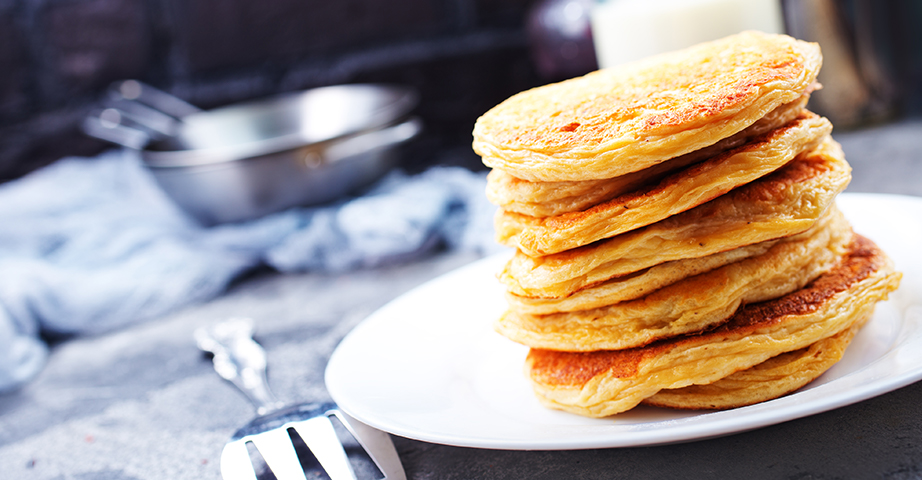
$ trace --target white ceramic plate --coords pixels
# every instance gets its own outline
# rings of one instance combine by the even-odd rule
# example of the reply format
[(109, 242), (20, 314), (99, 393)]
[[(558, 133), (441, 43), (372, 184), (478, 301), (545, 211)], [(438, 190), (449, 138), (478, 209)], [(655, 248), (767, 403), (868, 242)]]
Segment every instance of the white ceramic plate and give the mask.
[(527, 349), (504, 338), (492, 330), (491, 323), (505, 308), (504, 292), (495, 277), (510, 254), (486, 258), (434, 280), (389, 303), (351, 331), (334, 352), (326, 370), (326, 384), (331, 395), (344, 411), (370, 425), (400, 436), (449, 445), (503, 449), (571, 449), (637, 446), (681, 442), (730, 434), (811, 415), (880, 395), (922, 379), (922, 254), (922, 198), (888, 195), (842, 194), (837, 202), (857, 231), (878, 243), (893, 259), (904, 275), (901, 287), (887, 302), (879, 304), (873, 319), (858, 334), (841, 361), (814, 382), (794, 394), (757, 405), (720, 412), (683, 412), (642, 406), (625, 413), (602, 419), (592, 419), (540, 407), (521, 371)]

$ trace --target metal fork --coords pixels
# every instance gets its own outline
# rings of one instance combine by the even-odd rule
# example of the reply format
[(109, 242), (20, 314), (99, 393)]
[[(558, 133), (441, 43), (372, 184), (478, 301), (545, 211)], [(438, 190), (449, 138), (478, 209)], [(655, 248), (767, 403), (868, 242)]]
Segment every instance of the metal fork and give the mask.
[(199, 348), (213, 354), (214, 368), (219, 375), (239, 388), (255, 406), (258, 416), (234, 434), (222, 451), (220, 466), (223, 480), (256, 480), (257, 476), (246, 444), (251, 443), (260, 454), (268, 467), (278, 480), (306, 479), (298, 454), (290, 436), (289, 429), (297, 433), (332, 480), (357, 480), (355, 472), (330, 419), (336, 417), (364, 450), (387, 480), (406, 480), (405, 472), (389, 435), (359, 422), (338, 409), (333, 403), (303, 404), (287, 407), (270, 392), (266, 376), (267, 357), (264, 349), (253, 340), (253, 321), (245, 318), (235, 318), (195, 330), (194, 336)]

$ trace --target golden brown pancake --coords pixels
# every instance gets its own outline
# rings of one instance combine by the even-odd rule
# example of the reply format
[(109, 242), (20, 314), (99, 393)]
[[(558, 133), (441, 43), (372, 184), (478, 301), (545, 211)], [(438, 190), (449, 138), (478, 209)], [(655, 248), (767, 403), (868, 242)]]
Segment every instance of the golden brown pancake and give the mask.
[(776, 298), (801, 288), (837, 263), (854, 235), (847, 221), (840, 217), (840, 221), (817, 231), (811, 236), (776, 243), (766, 253), (729, 264), (713, 270), (680, 280), (640, 298), (590, 309), (538, 315), (510, 309), (495, 322), (496, 330), (511, 340), (535, 348), (569, 351), (585, 351), (623, 349), (645, 345), (657, 340), (701, 331), (725, 322), (741, 305)]
[(783, 353), (757, 365), (730, 375), (710, 384), (700, 385), (692, 385), (682, 388), (661, 390), (656, 394), (643, 400), (644, 404), (661, 407), (680, 409), (701, 409), (714, 410), (736, 408), (770, 400), (789, 394), (803, 387), (818, 377), (840, 360), (854, 336), (864, 323), (864, 319), (851, 327), (837, 334), (795, 351)]
[(820, 147), (799, 157), (779, 170), (693, 209), (668, 218), (647, 227), (579, 248), (541, 257), (531, 257), (517, 251), (499, 276), (509, 291), (522, 296), (551, 298), (567, 296), (580, 289), (667, 262), (687, 258), (698, 258), (806, 231), (821, 217), (850, 180), (850, 168), (840, 147), (828, 138)]
[(518, 178), (533, 181), (568, 181), (611, 178), (647, 168), (669, 159), (704, 148), (741, 131), (781, 105), (793, 101), (805, 93), (814, 82), (822, 61), (819, 46), (781, 35), (747, 32), (630, 64), (594, 72), (582, 77), (536, 88), (515, 95), (493, 108), (477, 120), (473, 132), (473, 148), (488, 166), (504, 170)]
[(541, 315), (598, 308), (640, 298), (673, 283), (751, 258), (759, 257), (765, 259), (771, 250), (779, 251), (787, 247), (775, 246), (781, 243), (801, 245), (805, 249), (817, 250), (828, 244), (845, 242), (851, 235), (851, 226), (839, 210), (834, 205), (815, 225), (805, 232), (777, 240), (770, 240), (698, 258), (677, 260), (654, 266), (636, 273), (613, 278), (604, 282), (583, 288), (568, 296), (555, 298), (525, 297), (506, 291), (506, 296), (510, 309), (520, 314)]
[[(698, 258), (692, 258), (670, 261), (629, 274), (618, 276), (608, 280), (581, 288), (570, 294), (558, 297), (533, 297), (520, 295), (508, 290), (504, 293), (511, 309), (528, 314), (545, 314), (588, 309), (642, 297), (655, 290), (685, 278), (703, 273), (728, 264), (765, 253), (780, 240), (769, 240), (762, 242), (712, 254)], [(821, 218), (809, 231), (788, 238), (794, 238), (810, 234), (823, 222)], [(829, 218), (829, 214), (825, 214), (823, 219)]]
[(663, 162), (643, 170), (609, 179), (580, 181), (534, 182), (518, 179), (500, 169), (493, 169), (488, 175), (487, 198), (504, 210), (536, 217), (547, 217), (569, 212), (579, 211), (658, 182), (667, 175), (747, 143), (753, 139), (794, 121), (801, 113), (810, 95), (804, 95), (796, 101), (780, 106), (746, 129), (711, 146)]
[(893, 271), (892, 263), (873, 242), (858, 235), (838, 264), (802, 289), (773, 300), (743, 306), (721, 327), (698, 334), (673, 338), (634, 349), (587, 352), (563, 352), (533, 348), (526, 358), (526, 372), (540, 401), (547, 406), (593, 417), (603, 417), (628, 410), (663, 389), (673, 389), (695, 384), (707, 384), (759, 364), (779, 354), (800, 349), (851, 327), (870, 315), (878, 301), (885, 300), (890, 292), (897, 288), (901, 275)]
[(656, 184), (618, 197), (583, 211), (566, 213), (551, 217), (539, 218), (501, 210), (496, 218), (495, 225), (499, 242), (505, 245), (516, 247), (527, 255), (535, 256), (552, 254), (582, 246), (645, 226), (712, 200), (736, 187), (746, 184), (782, 167), (802, 152), (812, 150), (826, 138), (833, 128), (828, 120), (806, 111), (794, 121), (755, 139), (744, 145), (669, 175)]

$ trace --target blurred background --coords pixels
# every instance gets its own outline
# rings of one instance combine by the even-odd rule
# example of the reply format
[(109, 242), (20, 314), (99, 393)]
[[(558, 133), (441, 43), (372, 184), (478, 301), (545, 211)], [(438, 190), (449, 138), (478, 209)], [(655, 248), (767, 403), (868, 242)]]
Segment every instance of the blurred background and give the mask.
[[(475, 117), (513, 92), (540, 83), (529, 57), (523, 19), (532, 2), (524, 0), (336, 0), (0, 0), (0, 179), (12, 179), (64, 155), (91, 155), (109, 146), (82, 134), (77, 125), (113, 80), (138, 78), (204, 109), (277, 93), (340, 83), (381, 82), (409, 85), (418, 89), (422, 100), (417, 111), (424, 118), (427, 133), (415, 146), (445, 157), (464, 156), (455, 162), (470, 161), (470, 131)], [(424, 153), (413, 158), (430, 158)]]
[[(110, 146), (81, 133), (78, 125), (112, 81), (129, 78), (140, 79), (205, 109), (274, 94), (333, 84), (368, 82), (394, 83), (412, 86), (421, 94), (417, 112), (426, 128), (406, 157), (411, 171), (435, 162), (481, 168), (470, 147), (470, 130), (477, 116), (510, 95), (527, 88), (588, 72), (598, 67), (591, 40), (590, 11), (633, 0), (386, 0), (0, 0), (0, 181), (11, 180), (66, 155), (94, 155)], [(918, 86), (922, 79), (922, 3), (914, 0), (784, 0), (783, 28), (794, 36), (821, 42), (826, 56), (822, 79), (828, 93), (817, 94), (813, 108), (829, 115), (838, 128), (852, 128), (918, 114), (922, 109)], [(669, 1), (671, 6), (715, 1)], [(719, 0), (726, 5), (743, 2)]]

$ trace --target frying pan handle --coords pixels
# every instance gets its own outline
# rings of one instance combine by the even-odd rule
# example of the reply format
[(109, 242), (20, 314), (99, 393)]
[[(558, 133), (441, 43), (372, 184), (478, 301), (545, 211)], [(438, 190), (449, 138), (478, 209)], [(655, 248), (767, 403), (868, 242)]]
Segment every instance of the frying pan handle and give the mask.
[(153, 141), (168, 141), (170, 145), (176, 148), (184, 147), (175, 140), (184, 117), (202, 110), (178, 98), (136, 80), (123, 80), (112, 84), (108, 91), (108, 97), (102, 108), (91, 112), (81, 125), (83, 131), (90, 136), (130, 148), (140, 150)]
[(109, 89), (109, 95), (112, 100), (119, 101), (133, 101), (174, 118), (180, 120), (184, 117), (202, 111), (197, 107), (181, 99), (137, 80), (124, 80), (113, 83)]
[(150, 142), (151, 136), (143, 130), (125, 125), (121, 112), (115, 109), (101, 109), (93, 112), (85, 118), (81, 124), (82, 129), (87, 135), (135, 150), (141, 150)]

